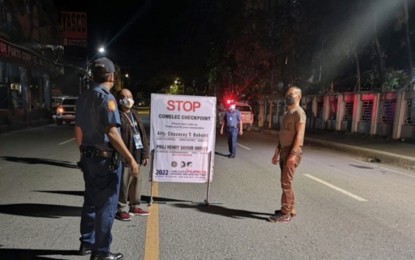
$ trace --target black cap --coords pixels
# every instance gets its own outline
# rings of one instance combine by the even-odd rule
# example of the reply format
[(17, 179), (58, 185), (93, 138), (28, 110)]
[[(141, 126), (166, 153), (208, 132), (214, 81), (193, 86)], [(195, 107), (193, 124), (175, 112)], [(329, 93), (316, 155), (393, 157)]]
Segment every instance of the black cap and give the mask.
[(91, 69), (93, 74), (97, 73), (100, 74), (114, 73), (115, 72), (115, 68), (113, 62), (107, 58), (105, 57), (101, 57), (103, 58), (99, 58), (93, 61)]

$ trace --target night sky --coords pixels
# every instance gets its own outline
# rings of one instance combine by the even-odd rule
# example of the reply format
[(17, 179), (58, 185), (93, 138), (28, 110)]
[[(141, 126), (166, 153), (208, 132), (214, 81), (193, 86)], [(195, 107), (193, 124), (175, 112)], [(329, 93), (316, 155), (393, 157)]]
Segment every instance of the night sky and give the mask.
[[(212, 57), (212, 46), (218, 49), (225, 46), (228, 40), (237, 44), (243, 33), (253, 22), (248, 20), (245, 25), (245, 17), (237, 17), (244, 5), (236, 0), (124, 0), (113, 2), (93, 0), (54, 0), (61, 10), (88, 12), (88, 48), (81, 51), (81, 56), (91, 55), (101, 46), (105, 46), (107, 56), (120, 66), (123, 73), (129, 73), (135, 86), (150, 84), (151, 79), (166, 75), (183, 77), (199, 86), (207, 86), (208, 57)], [(400, 18), (399, 6), (388, 0), (365, 1), (355, 0), (334, 1), (330, 0), (306, 1), (292, 1), (292, 3), (302, 3), (301, 8), (291, 8), (287, 6), (273, 10), (275, 21), (272, 38), (277, 43), (270, 44), (278, 62), (280, 52), (282, 58), (290, 53), (297, 55), (295, 69), (304, 71), (296, 73), (304, 79), (310, 78), (311, 72), (318, 68), (320, 62), (335, 72), (338, 77), (352, 77), (355, 72), (353, 62), (347, 53), (341, 50), (351, 39), (359, 45), (362, 72), (372, 69), (376, 66), (375, 52), (371, 42), (375, 33), (372, 23), (374, 8), (376, 6), (378, 35), (382, 46), (386, 51), (387, 66), (399, 69), (405, 69), (407, 65), (404, 29), (394, 29)], [(284, 37), (292, 38), (297, 50), (293, 51)], [(411, 21), (415, 16), (412, 8), (415, 0), (409, 0)], [(233, 51), (242, 49), (247, 44), (231, 46)], [(225, 58), (224, 54), (216, 56), (215, 65)], [(234, 69), (233, 73), (234, 81), (238, 83), (238, 71)], [(302, 22), (301, 13), (307, 18)], [(297, 27), (292, 21), (300, 21)], [(227, 63), (231, 68), (236, 66), (232, 63)], [(290, 71), (287, 65), (286, 74)], [(302, 41), (308, 43), (300, 45)]]
[(198, 66), (203, 67), (209, 50), (209, 40), (212, 36), (213, 32), (210, 14), (205, 11), (209, 6), (209, 1), (179, 1), (159, 0), (155, 1), (147, 0), (133, 1), (119, 1), (123, 4), (108, 3), (101, 1), (87, 1), (88, 23), (88, 52), (94, 52), (101, 44), (106, 46), (107, 56), (121, 66), (122, 70), (131, 73), (144, 80), (164, 71), (172, 73), (178, 73), (183, 70), (192, 69)]

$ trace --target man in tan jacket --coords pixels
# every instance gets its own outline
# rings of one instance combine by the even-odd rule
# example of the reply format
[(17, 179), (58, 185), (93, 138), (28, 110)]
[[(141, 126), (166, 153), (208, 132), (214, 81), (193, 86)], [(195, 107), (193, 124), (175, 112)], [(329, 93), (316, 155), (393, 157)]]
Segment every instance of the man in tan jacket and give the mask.
[(294, 193), (292, 183), (296, 167), (299, 165), (302, 155), (302, 150), (304, 139), (306, 119), (306, 115), (300, 104), (301, 96), (302, 96), (300, 87), (292, 86), (286, 91), (285, 98), (287, 109), (284, 115), (279, 133), (279, 141), (272, 159), (272, 163), (275, 164), (279, 163), (281, 171), (281, 186), (282, 190), (281, 205), (281, 209), (275, 211), (275, 215), (269, 217), (268, 221), (275, 223), (282, 223), (291, 221), (291, 218), (296, 215), (294, 199)]

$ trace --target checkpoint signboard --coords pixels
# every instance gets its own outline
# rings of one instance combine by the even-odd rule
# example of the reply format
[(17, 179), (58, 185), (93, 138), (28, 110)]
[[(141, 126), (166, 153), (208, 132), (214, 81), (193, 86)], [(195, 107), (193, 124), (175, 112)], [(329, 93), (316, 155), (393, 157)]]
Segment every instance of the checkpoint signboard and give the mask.
[(211, 182), (213, 175), (213, 164), (215, 144), (216, 126), (216, 97), (152, 94), (151, 97), (151, 118), (150, 141), (150, 149), (152, 153), (153, 165), (151, 170), (152, 180), (158, 182), (171, 182), (202, 183)]

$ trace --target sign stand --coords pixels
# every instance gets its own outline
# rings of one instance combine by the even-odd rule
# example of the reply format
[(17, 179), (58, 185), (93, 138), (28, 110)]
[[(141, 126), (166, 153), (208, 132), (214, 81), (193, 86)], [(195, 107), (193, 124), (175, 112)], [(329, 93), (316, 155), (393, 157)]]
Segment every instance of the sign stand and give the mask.
[(196, 96), (151, 94), (151, 132), (150, 147), (151, 151), (150, 174), (149, 180), (151, 181), (149, 205), (154, 203), (153, 193), (155, 192), (157, 196), (157, 186), (153, 186), (155, 182), (166, 182), (197, 183), (202, 184), (207, 181), (207, 186), (206, 197), (203, 203), (207, 206), (211, 204), (209, 200), (210, 192), (210, 182), (214, 173), (213, 166), (214, 164), (212, 155), (215, 147), (216, 127), (216, 97), (204, 97)]
[[(204, 203), (200, 203), (199, 205), (204, 205), (208, 207), (209, 206), (213, 204), (223, 204), (221, 203), (210, 203), (209, 200), (210, 185), (211, 173), (210, 169), (211, 169), (210, 164), (211, 160), (212, 152), (209, 152), (209, 160), (208, 175), (206, 198), (204, 201)], [(148, 206), (151, 206), (153, 203), (154, 202), (153, 197), (153, 186), (154, 182), (152, 178), (152, 175), (154, 163), (154, 150), (152, 150), (151, 153), (151, 159), (149, 175), (150, 183), (151, 181), (150, 188), (150, 199), (148, 203)], [(165, 204), (168, 202), (163, 202), (159, 201), (157, 203)]]
[(208, 179), (207, 184), (207, 192), (205, 201), (204, 201), (206, 206), (209, 206), (210, 205), (209, 200), (210, 185), (211, 173), (210, 168), (211, 170), (211, 158), (212, 152), (209, 152), (208, 159), (209, 164), (208, 167), (209, 171), (208, 169), (207, 181)]
[[(208, 174), (207, 191), (206, 197), (205, 202), (204, 200), (204, 205), (208, 207), (209, 206), (215, 204), (215, 205), (218, 204), (223, 204), (219, 202), (214, 203), (210, 203), (209, 200), (210, 185), (211, 173), (210, 168), (211, 170), (211, 160), (212, 152), (209, 152), (209, 163), (208, 170), (209, 168)], [(203, 205), (203, 204), (199, 204), (202, 205)]]
[(154, 164), (154, 150), (151, 150), (151, 155), (149, 176), (149, 179), (151, 183), (150, 188), (150, 201), (148, 202), (148, 206), (152, 206), (151, 205), (153, 202), (153, 180), (152, 175)]

